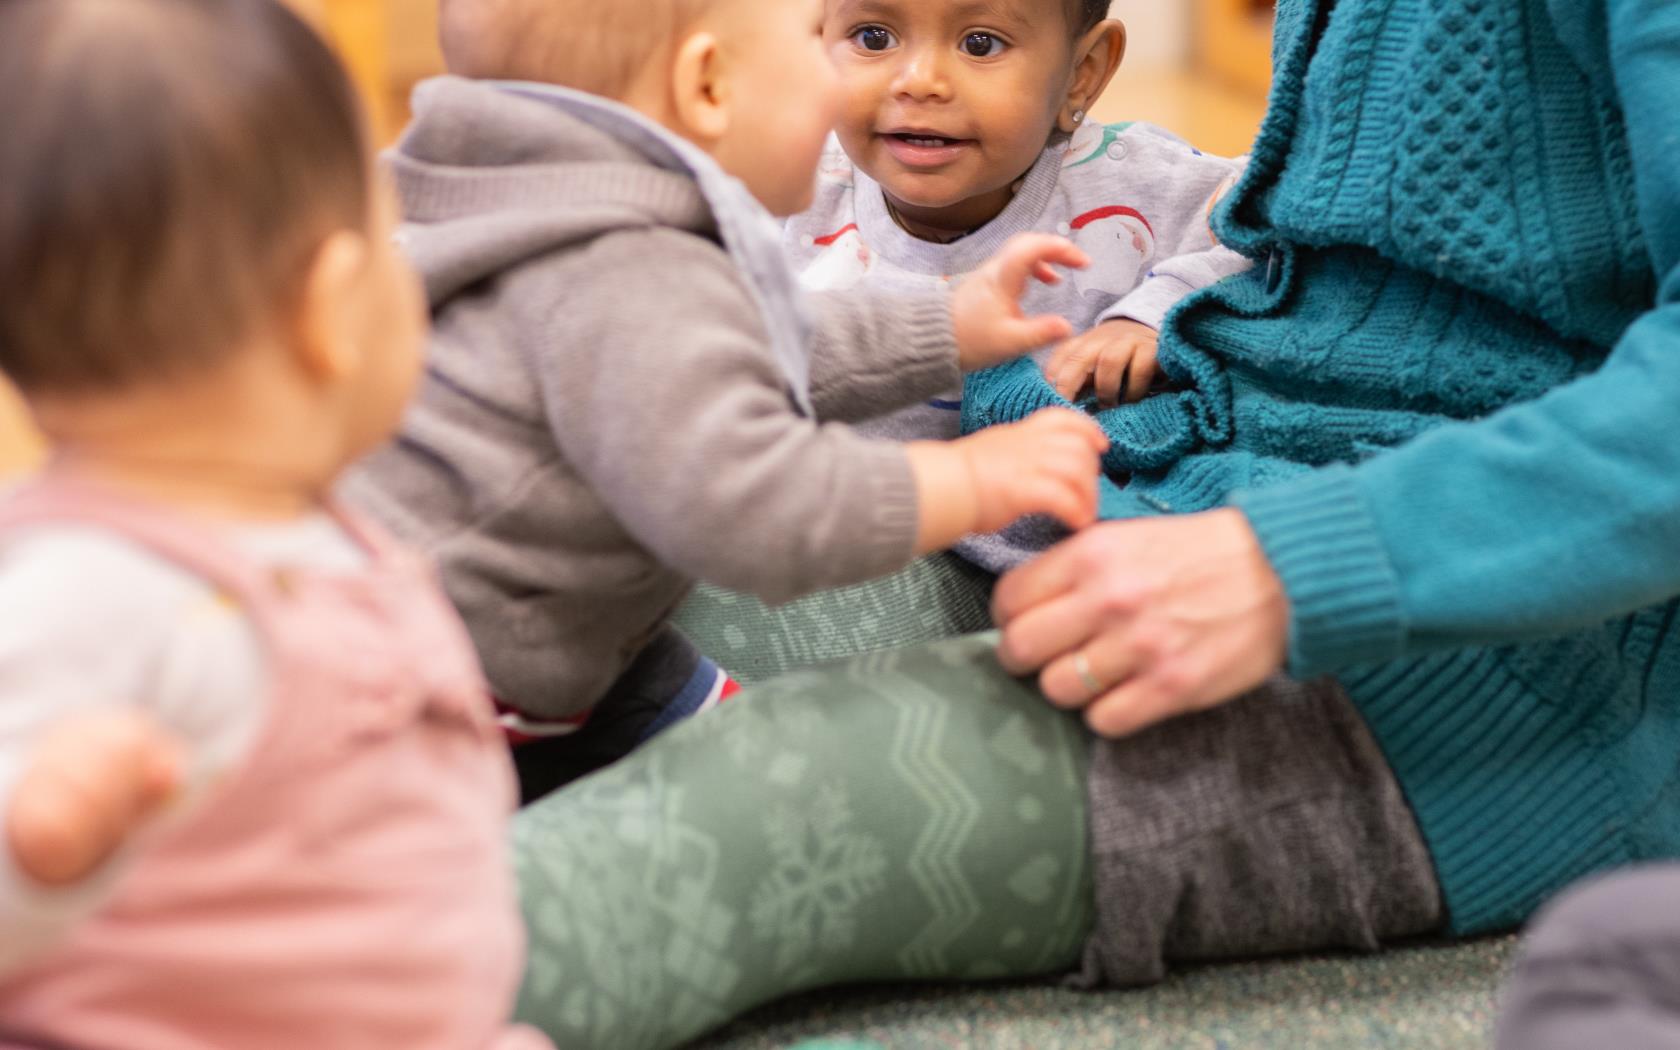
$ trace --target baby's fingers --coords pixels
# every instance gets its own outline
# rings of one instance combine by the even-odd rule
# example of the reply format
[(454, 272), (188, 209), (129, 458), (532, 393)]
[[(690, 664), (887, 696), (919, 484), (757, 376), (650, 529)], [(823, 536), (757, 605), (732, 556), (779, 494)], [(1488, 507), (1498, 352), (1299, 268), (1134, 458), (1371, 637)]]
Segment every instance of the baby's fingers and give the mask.
[(1055, 315), (1040, 315), (1033, 317), (1006, 321), (998, 323), (997, 330), (1010, 350), (1023, 353), (1067, 339), (1072, 331), (1072, 326), (1065, 318)]
[(1100, 405), (1111, 406), (1119, 404), (1126, 385), (1127, 375), (1133, 359), (1132, 347), (1125, 345), (1109, 345), (1097, 358), (1094, 365), (1093, 383)]
[(1047, 511), (1070, 528), (1078, 530), (1093, 523), (1096, 517), (1098, 496), (1097, 491), (1097, 466), (1088, 460), (1076, 458), (1058, 466), (1047, 479), (1047, 501), (1055, 504), (1054, 508)]
[(179, 758), (173, 741), (141, 715), (125, 713), (100, 715), (65, 722), (47, 735), (12, 793), (7, 823), (13, 849), (31, 875), (43, 882), (59, 884), (77, 880), (97, 866), (136, 826), (174, 796), (179, 780)]
[(1075, 339), (1063, 344), (1055, 353), (1046, 366), (1047, 377), (1060, 396), (1069, 401), (1075, 401), (1091, 373), (1092, 363), (1099, 351), (1098, 347), (1089, 340)]
[(999, 275), (1005, 288), (1017, 297), (1023, 292), (1029, 276), (1051, 284), (1060, 278), (1051, 267), (1058, 266), (1082, 270), (1089, 265), (1089, 257), (1071, 242), (1063, 238), (1045, 234), (1028, 234), (1015, 237), (1003, 247), (996, 259), (999, 266)]
[(1153, 359), (1145, 354), (1139, 354), (1133, 361), (1127, 373), (1123, 400), (1127, 403), (1135, 403), (1146, 397), (1156, 377), (1156, 367)]

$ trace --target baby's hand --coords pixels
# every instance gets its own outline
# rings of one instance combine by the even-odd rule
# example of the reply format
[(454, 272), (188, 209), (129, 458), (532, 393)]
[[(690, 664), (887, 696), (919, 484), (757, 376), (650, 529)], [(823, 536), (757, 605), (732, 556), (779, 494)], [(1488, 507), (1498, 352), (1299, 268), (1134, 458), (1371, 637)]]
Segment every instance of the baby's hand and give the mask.
[(1032, 278), (1051, 285), (1061, 281), (1052, 264), (1081, 269), (1090, 264), (1087, 256), (1067, 240), (1049, 235), (1029, 234), (1013, 237), (994, 257), (959, 283), (952, 295), (953, 326), (963, 371), (975, 371), (1001, 364), (1032, 350), (1066, 338), (1073, 331), (1065, 318), (1049, 315), (1026, 318), (1019, 304)]
[(1056, 349), (1044, 369), (1045, 375), (1061, 396), (1071, 401), (1076, 400), (1089, 380), (1101, 405), (1108, 406), (1139, 401), (1146, 395), (1156, 376), (1158, 332), (1146, 325), (1130, 320), (1113, 320), (1098, 325), (1085, 334), (1067, 341)]
[(1065, 409), (1044, 409), (1017, 423), (989, 428), (952, 443), (967, 457), (976, 493), (976, 532), (993, 532), (1029, 514), (1048, 514), (1076, 530), (1092, 523), (1096, 516), (1101, 456), (1108, 446), (1106, 435), (1087, 416)]
[(48, 733), (13, 790), (5, 820), (6, 840), (21, 871), (48, 887), (79, 882), (97, 870), (143, 822), (161, 809), (175, 792), (180, 779), (178, 751), (169, 737), (150, 720), (134, 712), (100, 714), (65, 722)]

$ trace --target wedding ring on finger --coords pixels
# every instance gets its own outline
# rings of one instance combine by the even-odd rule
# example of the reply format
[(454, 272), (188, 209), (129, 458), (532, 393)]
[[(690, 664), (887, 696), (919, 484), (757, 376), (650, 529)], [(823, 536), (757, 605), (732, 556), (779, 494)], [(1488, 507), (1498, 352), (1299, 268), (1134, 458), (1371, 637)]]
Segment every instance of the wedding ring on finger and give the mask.
[(1105, 687), (1094, 676), (1087, 654), (1082, 650), (1074, 654), (1072, 661), (1072, 668), (1093, 700), (1105, 691)]

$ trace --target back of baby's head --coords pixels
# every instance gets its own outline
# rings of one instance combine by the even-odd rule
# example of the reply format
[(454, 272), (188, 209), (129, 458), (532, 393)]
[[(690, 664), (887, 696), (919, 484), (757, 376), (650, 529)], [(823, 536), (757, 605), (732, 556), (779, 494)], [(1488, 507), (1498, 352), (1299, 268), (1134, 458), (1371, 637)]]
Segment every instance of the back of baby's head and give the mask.
[(0, 368), (28, 393), (98, 394), (210, 368), (285, 314), (321, 241), (336, 229), (366, 229), (369, 195), (366, 135), (353, 92), (340, 66), (316, 35), (275, 0), (5, 0), (0, 3), (0, 98), (6, 99), (6, 131), (0, 140)]
[(451, 72), (470, 78), (547, 82), (612, 98), (622, 98), (650, 62), (664, 54), (706, 9), (728, 0), (442, 0), (442, 42)]

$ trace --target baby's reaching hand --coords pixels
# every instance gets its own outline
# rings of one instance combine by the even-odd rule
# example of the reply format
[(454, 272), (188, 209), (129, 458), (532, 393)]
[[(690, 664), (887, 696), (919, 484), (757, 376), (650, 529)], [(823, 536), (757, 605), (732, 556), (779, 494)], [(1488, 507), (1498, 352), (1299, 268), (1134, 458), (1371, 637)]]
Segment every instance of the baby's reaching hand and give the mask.
[(1019, 304), (1032, 278), (1051, 285), (1061, 281), (1052, 264), (1083, 270), (1090, 259), (1068, 240), (1048, 235), (1028, 234), (1014, 236), (987, 263), (964, 278), (952, 294), (953, 327), (963, 371), (975, 371), (1001, 364), (1030, 351), (1068, 337), (1073, 330), (1064, 317), (1049, 315), (1026, 318)]
[(1051, 515), (1076, 530), (1092, 523), (1096, 517), (1101, 456), (1109, 442), (1099, 427), (1085, 415), (1068, 409), (1044, 409), (1019, 422), (992, 427), (952, 442), (918, 442), (907, 447), (918, 483), (921, 517), (918, 553), (946, 548), (966, 534), (994, 532), (1031, 513)]
[(65, 886), (90, 876), (142, 823), (162, 808), (176, 791), (180, 778), (177, 748), (159, 726), (136, 712), (123, 712), (94, 715), (65, 722), (47, 733), (13, 790), (5, 817), (6, 841), (20, 870), (38, 882), (50, 886)]
[(1132, 320), (1112, 320), (1100, 324), (1081, 336), (1068, 340), (1056, 349), (1044, 368), (1045, 375), (1062, 397), (1075, 401), (1089, 380), (1101, 405), (1108, 406), (1139, 401), (1147, 394), (1156, 376), (1158, 333), (1147, 325)]

